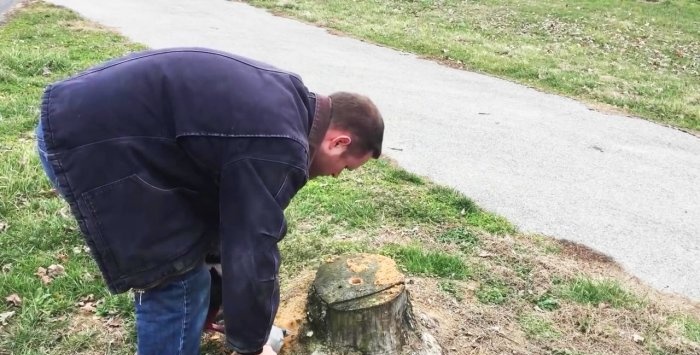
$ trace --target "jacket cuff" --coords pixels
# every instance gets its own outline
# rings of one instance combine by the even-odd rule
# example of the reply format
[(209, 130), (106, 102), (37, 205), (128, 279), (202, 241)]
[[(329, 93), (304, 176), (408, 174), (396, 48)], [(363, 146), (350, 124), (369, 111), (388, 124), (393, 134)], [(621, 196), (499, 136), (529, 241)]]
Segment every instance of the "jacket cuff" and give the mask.
[[(227, 340), (227, 344), (230, 348), (234, 350), (236, 355), (257, 355), (262, 353), (263, 352), (263, 348), (262, 347), (257, 350), (253, 351), (250, 351), (251, 348), (243, 348), (236, 346), (229, 340)], [(245, 351), (241, 351), (241, 349), (245, 349)]]

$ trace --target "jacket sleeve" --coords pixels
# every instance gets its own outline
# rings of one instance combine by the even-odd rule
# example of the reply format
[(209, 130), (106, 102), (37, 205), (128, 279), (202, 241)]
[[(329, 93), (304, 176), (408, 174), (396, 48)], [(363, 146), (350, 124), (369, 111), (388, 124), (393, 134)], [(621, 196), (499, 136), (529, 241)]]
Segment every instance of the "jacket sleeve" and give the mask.
[(280, 264), (280, 257), (277, 243), (286, 235), (286, 222), (283, 212), (291, 199), (306, 180), (306, 172), (298, 167), (271, 160), (244, 158), (228, 164), (221, 170), (220, 185), (220, 210), (221, 256), (224, 315), (228, 345), (240, 353), (254, 353), (260, 350), (266, 341), (279, 305), (279, 286), (277, 277)]

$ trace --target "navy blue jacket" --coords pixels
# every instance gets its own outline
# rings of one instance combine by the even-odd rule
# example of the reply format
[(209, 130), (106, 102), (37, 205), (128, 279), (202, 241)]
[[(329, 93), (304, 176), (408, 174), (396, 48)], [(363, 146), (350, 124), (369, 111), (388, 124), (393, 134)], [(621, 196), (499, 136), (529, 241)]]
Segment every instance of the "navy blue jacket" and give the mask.
[(110, 291), (117, 293), (133, 289), (147, 289), (199, 266), (207, 253), (220, 253), (223, 271), (223, 304), (229, 345), (239, 352), (257, 351), (264, 345), (279, 303), (278, 273), (280, 260), (277, 244), (287, 232), (283, 210), (308, 178), (308, 168), (314, 147), (329, 127), (330, 99), (309, 92), (299, 77), (266, 64), (231, 54), (199, 48), (179, 48), (136, 53), (101, 65), (47, 87), (42, 102), (41, 121), (50, 163), (56, 173), (58, 188), (69, 203)]

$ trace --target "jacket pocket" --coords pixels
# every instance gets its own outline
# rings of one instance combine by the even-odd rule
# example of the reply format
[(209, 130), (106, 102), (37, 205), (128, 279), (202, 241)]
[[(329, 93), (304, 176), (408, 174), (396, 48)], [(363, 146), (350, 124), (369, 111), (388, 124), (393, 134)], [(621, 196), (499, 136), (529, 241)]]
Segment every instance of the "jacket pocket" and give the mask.
[(197, 216), (198, 192), (184, 188), (159, 188), (148, 183), (136, 175), (132, 175), (86, 192), (82, 196), (89, 210), (88, 229), (92, 229), (89, 238), (93, 239), (97, 255), (110, 271), (115, 267), (117, 272), (112, 277), (126, 276), (151, 269), (171, 262), (194, 247), (205, 230), (201, 221)]

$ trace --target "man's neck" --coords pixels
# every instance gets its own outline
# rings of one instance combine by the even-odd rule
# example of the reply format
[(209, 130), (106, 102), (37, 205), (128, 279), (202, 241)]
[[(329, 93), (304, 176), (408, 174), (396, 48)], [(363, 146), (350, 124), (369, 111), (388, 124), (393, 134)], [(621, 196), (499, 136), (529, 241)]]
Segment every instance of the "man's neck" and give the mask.
[(308, 161), (310, 165), (315, 155), (317, 148), (321, 143), (330, 125), (331, 117), (332, 103), (330, 97), (316, 94), (314, 115), (308, 137), (309, 149)]

